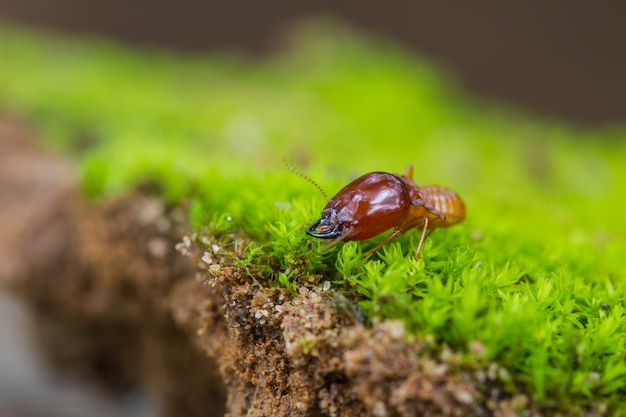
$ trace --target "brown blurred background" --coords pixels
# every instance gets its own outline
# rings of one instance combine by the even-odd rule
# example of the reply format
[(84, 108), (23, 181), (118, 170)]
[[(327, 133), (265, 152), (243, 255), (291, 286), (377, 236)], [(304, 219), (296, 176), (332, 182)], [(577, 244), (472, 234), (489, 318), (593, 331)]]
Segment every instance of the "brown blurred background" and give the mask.
[(253, 54), (264, 54), (276, 49), (287, 30), (300, 19), (318, 16), (328, 16), (340, 18), (359, 28), (394, 40), (430, 58), (453, 73), (467, 90), (480, 96), (525, 109), (542, 116), (567, 120), (583, 125), (594, 125), (626, 121), (626, 2), (551, 1), (531, 0), (515, 3), (486, 1), (456, 2), (394, 1), (383, 7), (381, 2), (365, 1), (308, 1), (269, 0), (261, 2), (231, 1), (227, 2), (143, 0), (0, 0), (0, 20), (60, 29), (71, 32), (104, 35), (132, 44), (162, 47), (192, 53), (222, 50), (235, 50)]

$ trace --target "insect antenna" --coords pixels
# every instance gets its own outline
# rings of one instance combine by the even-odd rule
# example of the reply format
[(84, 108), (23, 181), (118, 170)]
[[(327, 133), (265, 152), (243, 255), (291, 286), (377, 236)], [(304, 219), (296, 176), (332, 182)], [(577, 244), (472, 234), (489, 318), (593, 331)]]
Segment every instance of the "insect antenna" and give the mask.
[(293, 159), (293, 154), (289, 161), (285, 156), (285, 163), (289, 172), (298, 176), (302, 178), (310, 183), (319, 190), (319, 191), (327, 202), (330, 202), (330, 200), (325, 192), (319, 184), (305, 174), (300, 171), (294, 166)]

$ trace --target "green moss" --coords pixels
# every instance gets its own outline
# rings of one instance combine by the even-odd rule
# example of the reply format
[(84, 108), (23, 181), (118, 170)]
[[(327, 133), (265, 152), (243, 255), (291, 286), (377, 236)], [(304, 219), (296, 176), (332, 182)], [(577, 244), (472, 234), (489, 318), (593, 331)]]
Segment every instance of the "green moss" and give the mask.
[[(313, 25), (298, 32), (292, 49), (268, 60), (252, 61), (228, 57), (184, 58), (157, 52), (134, 52), (97, 40), (79, 40), (9, 28), (0, 29), (0, 109), (27, 116), (50, 147), (74, 156), (86, 194), (94, 198), (122, 191), (144, 181), (157, 182), (170, 202), (189, 200), (192, 225), (197, 229), (208, 225), (215, 234), (240, 228), (255, 241), (244, 253), (240, 266), (263, 272), (272, 285), (283, 285), (293, 292), (312, 280), (327, 280), (354, 300), (370, 319), (402, 318), (411, 330), (466, 353), (468, 361), (494, 360), (503, 365), (501, 378), (511, 390), (526, 390), (545, 406), (586, 407), (601, 401), (619, 415), (626, 415), (620, 400), (626, 386), (626, 315), (624, 311), (626, 232), (626, 140), (625, 126), (585, 132), (467, 100), (444, 77), (421, 59), (386, 43), (363, 39), (339, 27)], [(411, 257), (419, 236), (410, 232), (364, 260), (360, 255), (381, 240), (341, 244), (327, 251), (303, 234), (303, 227), (317, 218), (325, 202), (313, 186), (284, 170), (282, 159), (292, 154), (301, 167), (331, 195), (356, 175), (375, 170), (401, 172), (408, 163), (414, 164), (417, 183), (439, 183), (458, 191), (468, 205), (468, 219), (463, 224), (435, 232), (426, 242), (419, 261)], [(486, 349), (472, 353), (470, 343), (479, 341)]]

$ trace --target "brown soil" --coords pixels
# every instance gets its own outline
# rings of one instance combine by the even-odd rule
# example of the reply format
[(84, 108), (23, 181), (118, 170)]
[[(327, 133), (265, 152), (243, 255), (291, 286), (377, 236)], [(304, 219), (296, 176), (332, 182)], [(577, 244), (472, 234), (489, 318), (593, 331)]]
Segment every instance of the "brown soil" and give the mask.
[(186, 282), (192, 273), (188, 261), (173, 250), (185, 220), (179, 209), (168, 211), (158, 199), (139, 193), (130, 197), (94, 204), (81, 200), (76, 189), (74, 176), (69, 166), (34, 144), (27, 133), (15, 123), (0, 119), (0, 231), (0, 282), (27, 300), (37, 317), (37, 337), (50, 363), (64, 372), (98, 381), (112, 393), (123, 393), (136, 388), (142, 389), (159, 402), (165, 416), (224, 415), (225, 392), (214, 361), (193, 343), (194, 336), (175, 323), (168, 305), (168, 296), (178, 284)]
[(496, 383), (497, 368), (465, 369), (459, 356), (445, 347), (434, 358), (427, 342), (408, 338), (400, 322), (383, 322), (366, 328), (350, 313), (349, 302), (323, 285), (302, 288), (293, 296), (281, 288), (266, 288), (233, 262), (237, 255), (209, 236), (183, 237), (188, 232), (184, 208), (167, 206), (152, 192), (139, 190), (128, 196), (95, 203), (84, 202), (76, 191), (73, 174), (66, 164), (34, 145), (25, 131), (7, 120), (0, 121), (0, 228), (0, 282), (28, 301), (38, 318), (38, 336), (48, 358), (60, 371), (94, 379), (114, 393), (139, 388), (159, 401), (164, 415), (169, 416), (409, 416), (486, 416), (540, 415), (538, 410), (525, 395), (508, 396)]

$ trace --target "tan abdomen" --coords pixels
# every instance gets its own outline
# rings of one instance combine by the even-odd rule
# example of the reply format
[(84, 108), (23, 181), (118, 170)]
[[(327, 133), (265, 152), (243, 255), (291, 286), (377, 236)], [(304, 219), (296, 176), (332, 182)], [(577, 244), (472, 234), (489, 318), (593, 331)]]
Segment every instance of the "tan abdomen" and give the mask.
[(445, 216), (445, 220), (436, 219), (432, 227), (446, 227), (460, 222), (465, 219), (466, 210), (463, 200), (453, 191), (443, 187), (435, 185), (427, 185), (419, 187), (419, 193), (422, 200), (433, 207), (436, 211)]

